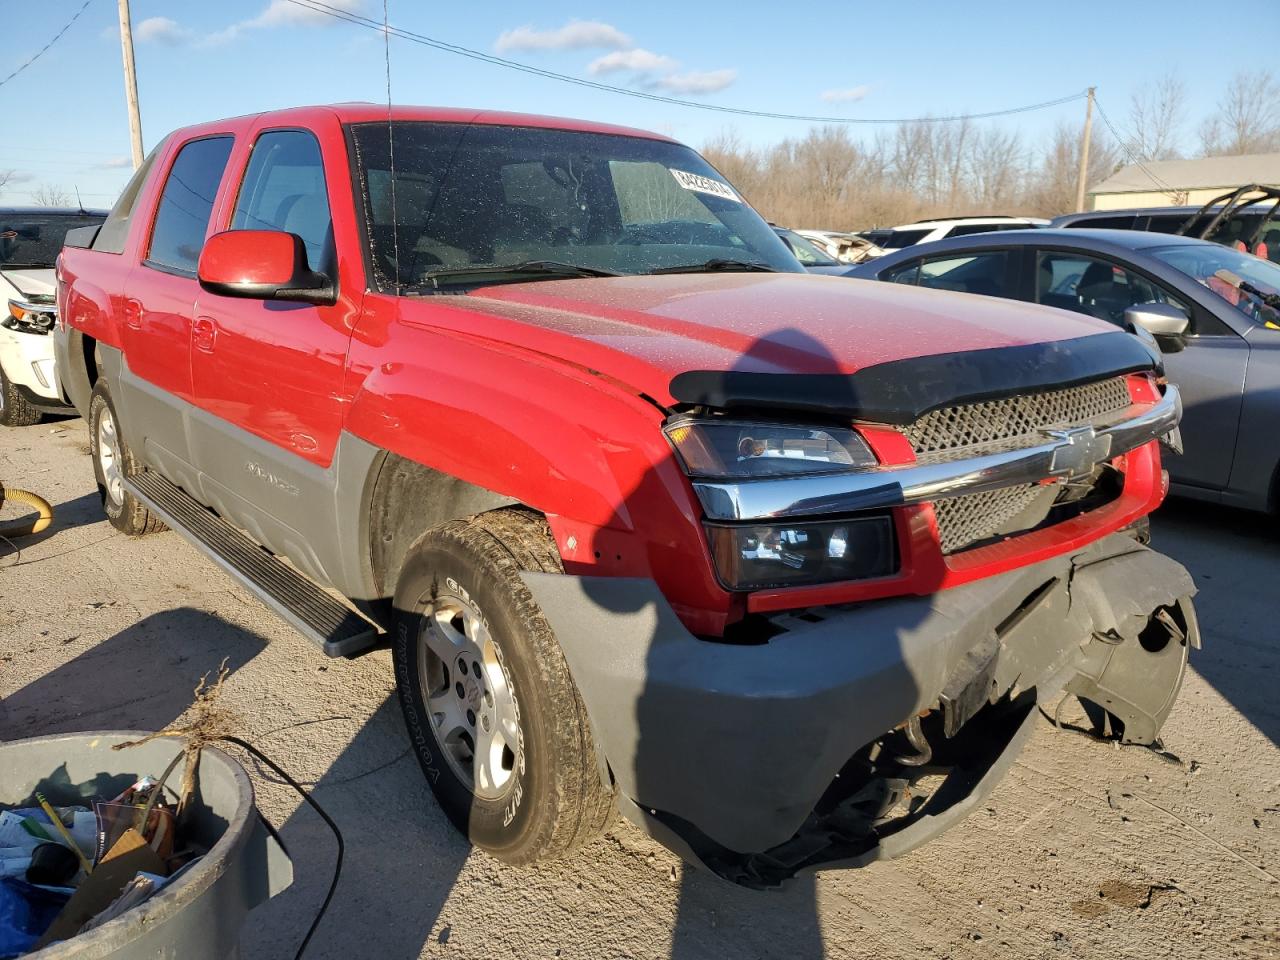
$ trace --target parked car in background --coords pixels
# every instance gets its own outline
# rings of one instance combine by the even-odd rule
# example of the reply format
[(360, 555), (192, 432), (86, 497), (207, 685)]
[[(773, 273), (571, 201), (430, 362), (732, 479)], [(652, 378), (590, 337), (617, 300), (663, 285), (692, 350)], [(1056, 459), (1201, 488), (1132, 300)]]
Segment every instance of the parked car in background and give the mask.
[(1067, 214), (1053, 219), (1050, 225), (1055, 228), (1119, 229), (1171, 234), (1182, 231), (1187, 235), (1255, 253), (1275, 263), (1280, 263), (1280, 213), (1274, 202), (1231, 207), (1223, 205), (1185, 206), (1104, 210)]
[(1050, 221), (1038, 218), (1002, 216), (982, 217), (955, 217), (919, 221), (892, 228), (880, 245), (885, 254), (918, 244), (938, 241), (947, 238), (1009, 230), (1018, 230), (1046, 226)]
[(837, 260), (847, 264), (853, 264), (878, 255), (881, 251), (875, 245), (856, 234), (805, 229), (795, 229), (795, 233), (807, 239), (830, 256)]
[(56, 379), (52, 331), (56, 317), (54, 264), (68, 230), (102, 223), (107, 212), (40, 207), (0, 207), (0, 425), (15, 426), (36, 423), (44, 413), (68, 412)]
[(1181, 391), (1186, 409), (1181, 429), (1186, 453), (1165, 457), (1175, 493), (1271, 513), (1280, 509), (1280, 266), (1217, 244), (1192, 238), (1116, 230), (1044, 229), (959, 238), (911, 248), (852, 269), (850, 276), (1041, 303), (1092, 316), (1117, 326), (1149, 330), (1161, 345), (1168, 377)]
[(1159, 446), (1181, 416), (1177, 389), (1159, 384), (1154, 350), (1090, 316), (807, 275), (768, 224), (694, 150), (658, 134), (556, 118), (433, 108), (343, 104), (246, 116), (178, 130), (156, 147), (99, 231), (78, 231), (60, 255), (58, 357), (64, 385), (89, 422), (90, 455), (108, 519), (126, 534), (173, 527), (331, 656), (387, 642), (412, 749), (448, 817), (478, 845), (516, 864), (565, 854), (604, 830), (617, 809), (672, 849), (734, 883), (766, 888), (816, 868), (865, 864), (912, 850), (969, 813), (1012, 765), (1044, 706), (1066, 692), (1096, 704), (1126, 742), (1153, 743), (1176, 698), (1198, 632), (1187, 570), (1141, 543), (1141, 524), (1162, 499)]
[(843, 275), (850, 269), (850, 264), (839, 260), (831, 256), (807, 238), (792, 230), (774, 226), (774, 230), (789, 248), (807, 272), (818, 274)]

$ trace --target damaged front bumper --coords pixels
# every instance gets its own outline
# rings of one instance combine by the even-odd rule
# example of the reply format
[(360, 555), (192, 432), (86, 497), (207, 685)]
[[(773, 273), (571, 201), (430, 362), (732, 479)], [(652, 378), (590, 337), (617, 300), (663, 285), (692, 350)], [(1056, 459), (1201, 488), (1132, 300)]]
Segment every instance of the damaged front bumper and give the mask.
[(597, 745), (607, 761), (623, 813), (677, 853), (745, 886), (768, 887), (811, 869), (857, 865), (906, 853), (961, 819), (995, 786), (1029, 734), (1037, 704), (1066, 691), (1098, 705), (1115, 718), (1126, 742), (1152, 743), (1177, 697), (1190, 645), (1198, 645), (1191, 578), (1182, 566), (1123, 535), (1113, 535), (1079, 552), (928, 596), (808, 610), (772, 617), (775, 634), (764, 644), (738, 645), (702, 640), (688, 633), (651, 580), (523, 574), (555, 631), (588, 711)]

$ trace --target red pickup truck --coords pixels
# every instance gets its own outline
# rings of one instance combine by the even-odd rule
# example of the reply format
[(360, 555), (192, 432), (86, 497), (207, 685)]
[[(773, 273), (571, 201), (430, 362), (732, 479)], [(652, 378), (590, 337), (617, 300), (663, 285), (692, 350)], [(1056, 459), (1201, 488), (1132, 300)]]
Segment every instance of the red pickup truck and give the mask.
[(1197, 632), (1189, 574), (1143, 544), (1143, 520), (1165, 495), (1158, 441), (1176, 436), (1180, 399), (1160, 376), (1158, 355), (1135, 337), (1083, 316), (1007, 301), (805, 274), (767, 223), (696, 152), (658, 134), (561, 119), (461, 110), (344, 105), (283, 111), (205, 124), (173, 133), (146, 159), (102, 227), (72, 234), (60, 258), (56, 339), (61, 383), (90, 425), (93, 463), (108, 518), (128, 535), (172, 526), (332, 656), (390, 643), (407, 730), (441, 806), (476, 844), (512, 863), (563, 854), (596, 835), (617, 809), (684, 856), (743, 886), (771, 887), (800, 872), (901, 854), (961, 818), (992, 788), (1027, 736), (1039, 703), (1073, 693), (1128, 742), (1152, 743), (1172, 706)]

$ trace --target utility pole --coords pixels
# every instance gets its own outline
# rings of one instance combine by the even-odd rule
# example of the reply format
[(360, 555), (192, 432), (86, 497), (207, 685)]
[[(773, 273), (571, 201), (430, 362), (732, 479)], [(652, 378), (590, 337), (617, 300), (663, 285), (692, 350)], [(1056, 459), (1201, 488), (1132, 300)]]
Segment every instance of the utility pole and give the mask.
[(1082, 138), (1075, 207), (1077, 211), (1083, 211), (1085, 203), (1086, 184), (1088, 173), (1091, 139), (1092, 117), (1096, 87), (1088, 87), (1086, 114)]
[(134, 169), (140, 167), (144, 159), (133, 44), (132, 38), (129, 0), (118, 0), (119, 19), (122, 48), (126, 98), (128, 110), (133, 165)]

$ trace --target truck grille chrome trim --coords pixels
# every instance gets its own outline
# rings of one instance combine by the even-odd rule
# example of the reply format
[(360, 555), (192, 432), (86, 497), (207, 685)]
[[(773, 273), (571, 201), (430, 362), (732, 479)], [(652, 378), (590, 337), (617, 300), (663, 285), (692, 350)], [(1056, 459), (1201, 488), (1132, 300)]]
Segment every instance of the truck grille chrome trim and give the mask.
[(743, 521), (783, 517), (817, 516), (935, 501), (1049, 479), (1068, 479), (1089, 473), (1098, 462), (1129, 452), (1176, 429), (1183, 411), (1177, 387), (1169, 384), (1162, 399), (1130, 418), (1105, 426), (1043, 431), (1051, 440), (1036, 445), (959, 460), (925, 463), (837, 474), (724, 482), (697, 481), (692, 484), (709, 520)]

